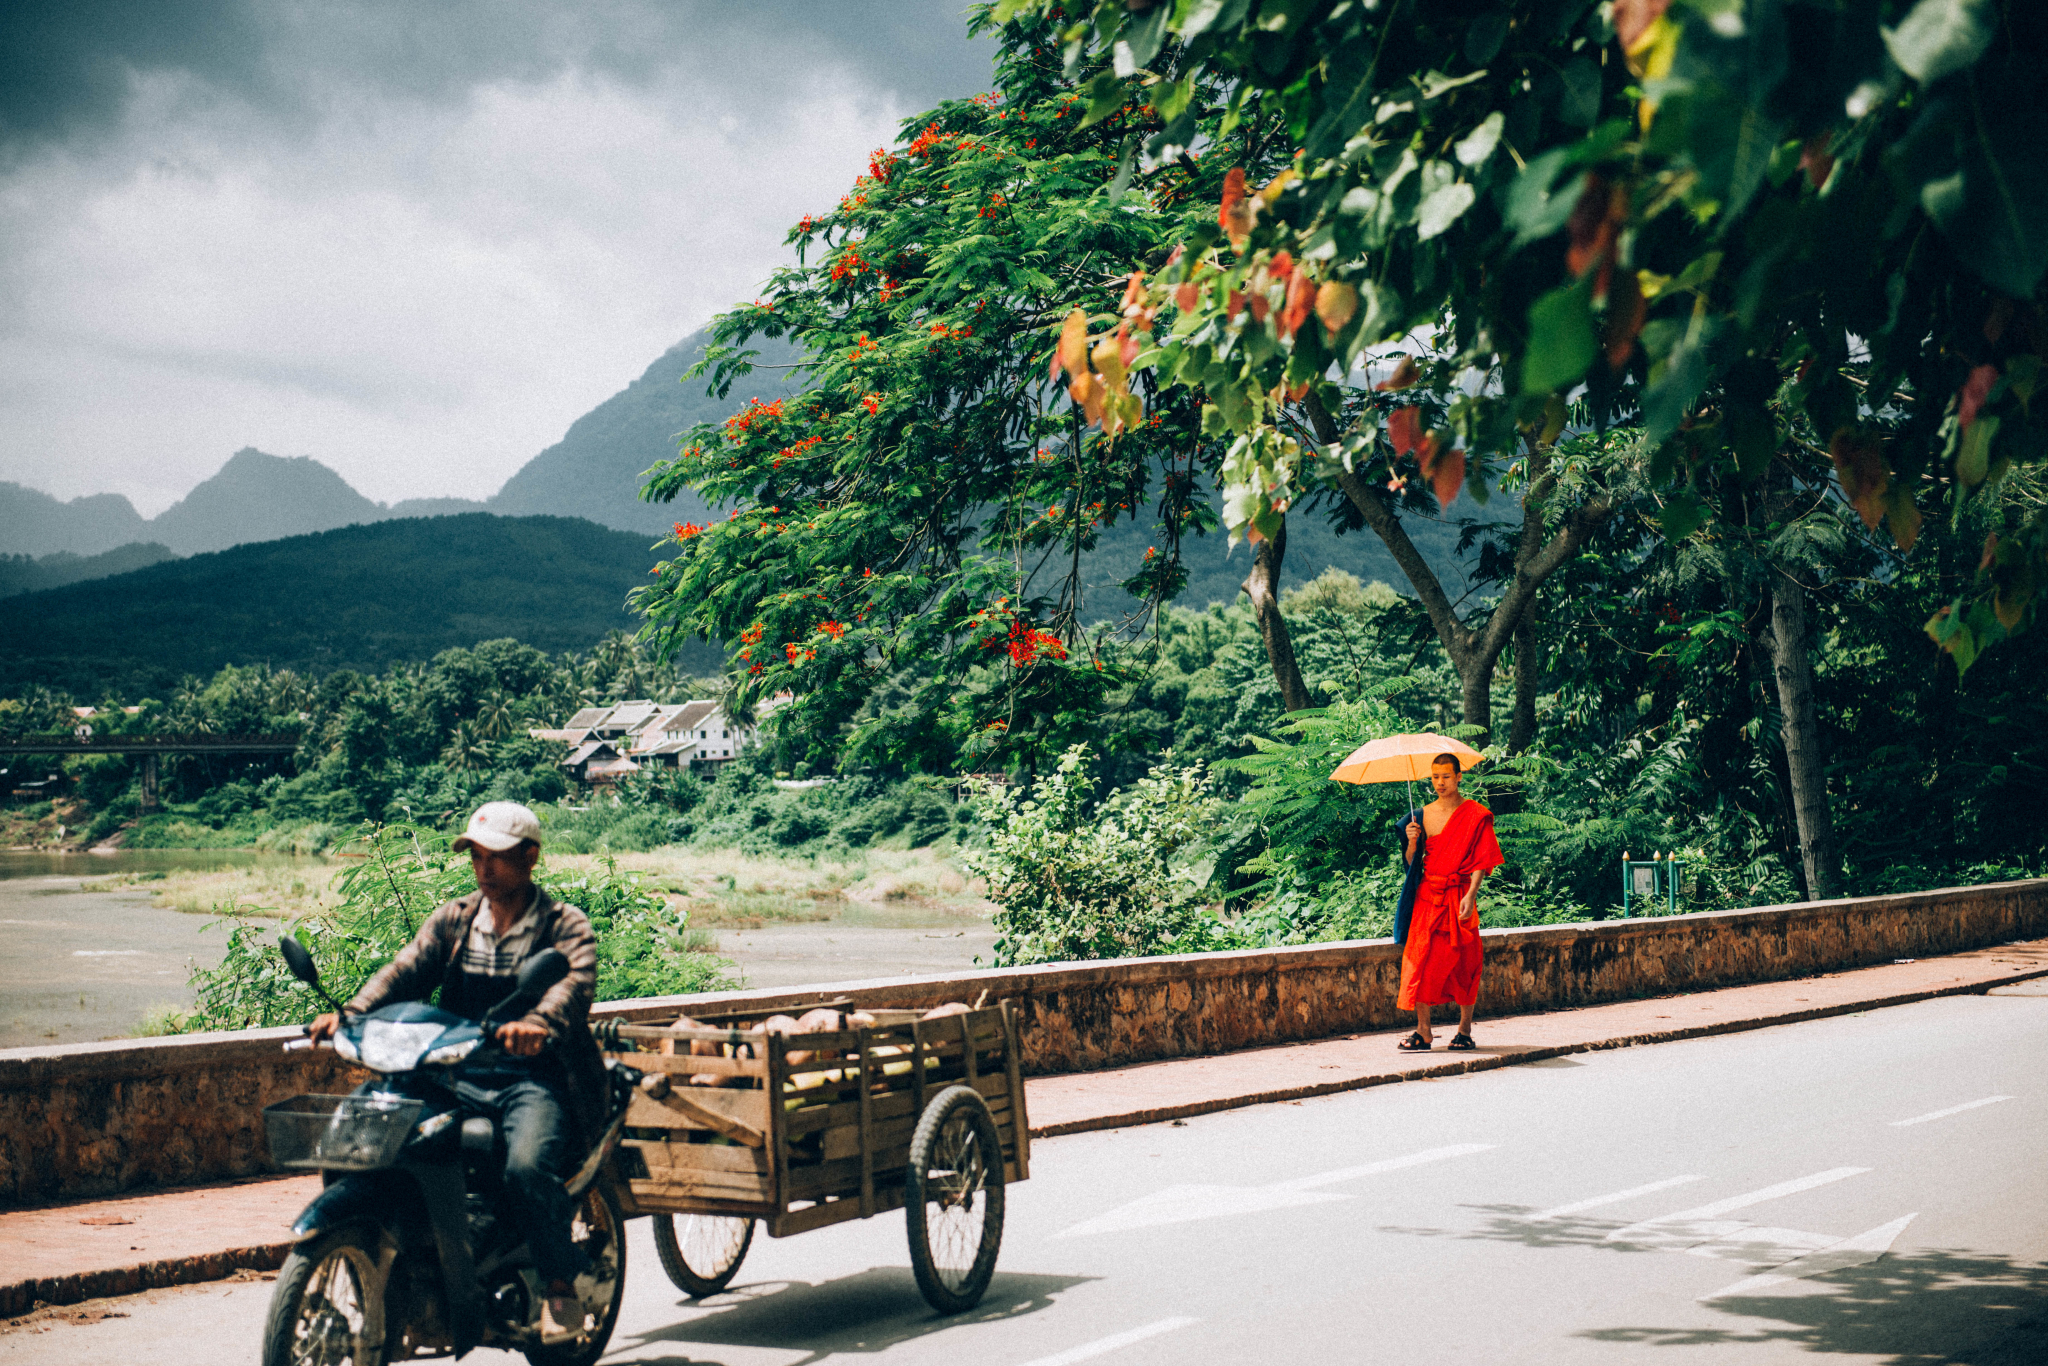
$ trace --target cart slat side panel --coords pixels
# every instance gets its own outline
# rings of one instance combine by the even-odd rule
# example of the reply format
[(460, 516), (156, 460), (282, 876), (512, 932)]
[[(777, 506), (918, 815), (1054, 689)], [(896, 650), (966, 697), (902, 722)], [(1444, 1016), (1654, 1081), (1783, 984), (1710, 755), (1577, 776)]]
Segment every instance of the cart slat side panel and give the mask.
[[(876, 1010), (872, 1027), (826, 1034), (747, 1036), (726, 1028), (671, 1030), (631, 1025), (616, 1032), (629, 1051), (614, 1055), (650, 1077), (628, 1109), (628, 1133), (616, 1159), (616, 1185), (629, 1214), (714, 1214), (757, 1218), (777, 1237), (901, 1207), (910, 1142), (924, 1105), (949, 1086), (967, 1085), (983, 1097), (997, 1125), (1007, 1183), (1029, 1177), (1029, 1145), (1014, 1013), (1005, 1005), (927, 1019), (913, 1011)], [(731, 1046), (734, 1057), (690, 1057), (689, 1044), (700, 1040)]]

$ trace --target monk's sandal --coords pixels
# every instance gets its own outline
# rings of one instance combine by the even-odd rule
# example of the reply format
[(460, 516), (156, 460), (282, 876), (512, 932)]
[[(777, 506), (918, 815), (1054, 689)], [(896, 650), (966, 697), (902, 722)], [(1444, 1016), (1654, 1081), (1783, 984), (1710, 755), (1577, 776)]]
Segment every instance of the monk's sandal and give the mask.
[(1404, 1040), (1397, 1045), (1398, 1051), (1429, 1051), (1432, 1043), (1418, 1032), (1413, 1032)]
[(1461, 1032), (1455, 1035), (1447, 1046), (1449, 1050), (1462, 1051), (1474, 1050), (1477, 1046), (1471, 1035)]

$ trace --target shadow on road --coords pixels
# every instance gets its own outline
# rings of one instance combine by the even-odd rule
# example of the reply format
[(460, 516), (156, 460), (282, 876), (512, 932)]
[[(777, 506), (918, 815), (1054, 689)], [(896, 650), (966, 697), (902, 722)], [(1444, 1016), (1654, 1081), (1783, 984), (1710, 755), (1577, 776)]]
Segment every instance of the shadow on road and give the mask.
[[(996, 1272), (983, 1302), (969, 1313), (940, 1317), (925, 1302), (908, 1267), (881, 1267), (815, 1285), (802, 1282), (769, 1282), (737, 1287), (697, 1303), (698, 1317), (638, 1336), (643, 1348), (666, 1342), (807, 1351), (809, 1355), (788, 1365), (803, 1366), (838, 1354), (882, 1352), (901, 1343), (961, 1326), (1014, 1319), (1050, 1307), (1054, 1295), (1095, 1278)], [(642, 1357), (643, 1366), (691, 1366), (696, 1356)]]
[[(2048, 1265), (1963, 1249), (1920, 1249), (1886, 1256), (1862, 1266), (1820, 1272), (1749, 1294), (1697, 1301), (1701, 1313), (1727, 1322), (1669, 1326), (1633, 1325), (1584, 1331), (1584, 1339), (1649, 1347), (1777, 1344), (1808, 1353), (1851, 1354), (1891, 1366), (2038, 1366), (2048, 1358)], [(1384, 1232), (1517, 1243), (1534, 1248), (1596, 1248), (1622, 1254), (1671, 1254), (1645, 1243), (1608, 1240), (1621, 1223), (1579, 1219), (1533, 1220), (1534, 1211), (1514, 1206), (1484, 1206), (1492, 1219), (1474, 1231), (1387, 1227)], [(1731, 1280), (1745, 1275), (1731, 1261)]]

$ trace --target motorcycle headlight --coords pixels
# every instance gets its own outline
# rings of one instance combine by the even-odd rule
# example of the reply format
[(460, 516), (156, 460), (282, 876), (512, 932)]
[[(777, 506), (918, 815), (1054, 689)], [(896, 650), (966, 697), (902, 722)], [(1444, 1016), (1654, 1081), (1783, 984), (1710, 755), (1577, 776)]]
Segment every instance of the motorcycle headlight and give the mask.
[(429, 1051), (422, 1060), (425, 1065), (449, 1065), (462, 1061), (477, 1048), (481, 1040), (474, 1038), (443, 1046)]

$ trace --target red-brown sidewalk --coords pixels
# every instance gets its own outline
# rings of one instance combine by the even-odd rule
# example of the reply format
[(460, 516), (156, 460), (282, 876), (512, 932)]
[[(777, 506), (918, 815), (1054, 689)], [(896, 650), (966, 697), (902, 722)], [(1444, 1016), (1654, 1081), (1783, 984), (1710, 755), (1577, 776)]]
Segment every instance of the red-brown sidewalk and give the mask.
[[(2048, 939), (1936, 958), (1909, 961), (1804, 979), (1491, 1020), (1480, 1017), (1476, 1052), (1452, 1054), (1441, 1049), (1451, 1031), (1438, 1029), (1439, 1049), (1423, 1055), (1393, 1051), (1402, 1030), (1030, 1080), (1026, 1091), (1033, 1135), (1041, 1137), (1126, 1126), (1400, 1081), (1481, 1071), (1573, 1053), (1701, 1037), (1992, 989), (2048, 976)], [(320, 1185), (317, 1176), (257, 1180), (0, 1214), (0, 1316), (22, 1315), (39, 1303), (57, 1304), (225, 1277), (239, 1269), (274, 1269), (289, 1250), (284, 1231)]]

